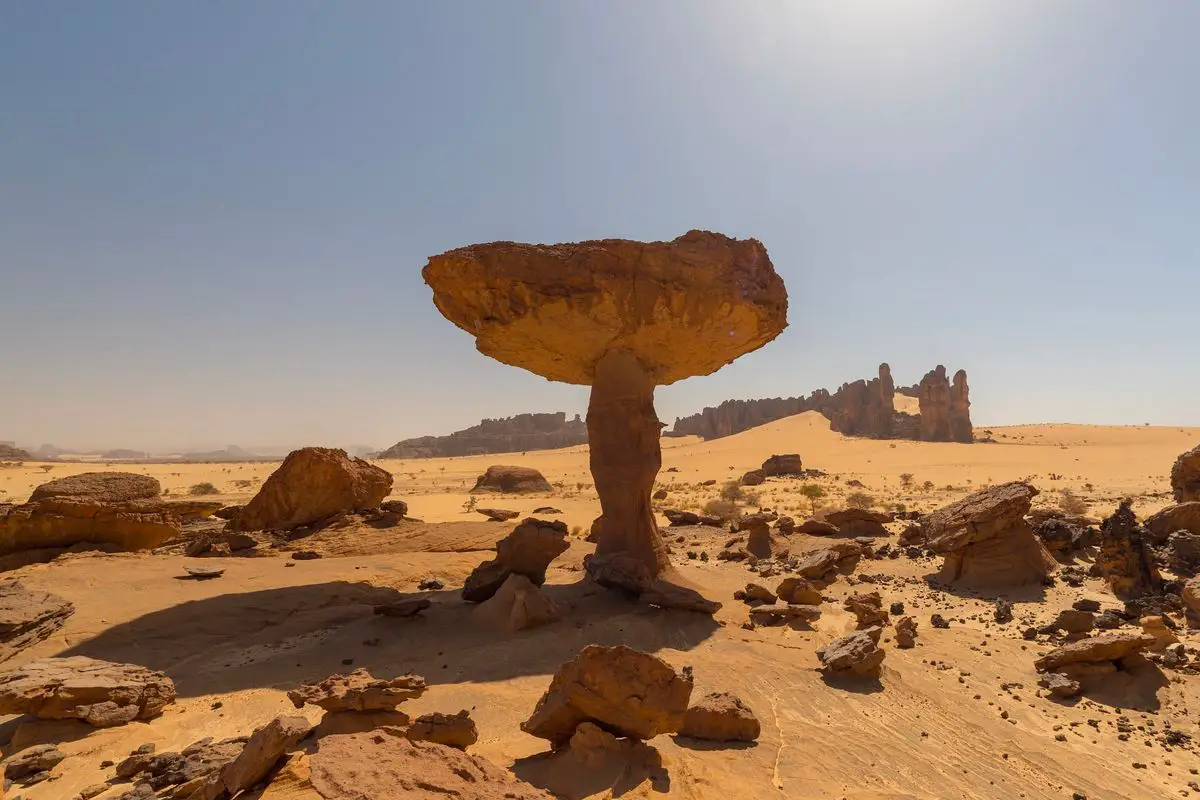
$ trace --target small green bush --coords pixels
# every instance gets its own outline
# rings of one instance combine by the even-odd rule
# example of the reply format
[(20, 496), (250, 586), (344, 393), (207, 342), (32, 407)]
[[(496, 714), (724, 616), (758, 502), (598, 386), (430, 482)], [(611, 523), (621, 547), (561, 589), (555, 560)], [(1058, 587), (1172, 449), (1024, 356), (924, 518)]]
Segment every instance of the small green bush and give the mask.
[(189, 495), (194, 496), (206, 496), (219, 494), (220, 492), (215, 485), (210, 482), (201, 482), (190, 487), (188, 491)]

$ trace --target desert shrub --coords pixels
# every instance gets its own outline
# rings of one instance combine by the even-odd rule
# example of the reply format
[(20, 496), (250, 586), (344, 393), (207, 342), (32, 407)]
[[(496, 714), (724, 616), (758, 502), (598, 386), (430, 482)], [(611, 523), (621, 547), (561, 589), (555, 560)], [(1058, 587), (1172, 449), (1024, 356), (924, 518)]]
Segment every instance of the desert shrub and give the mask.
[(235, 487), (241, 489), (248, 489), (252, 488), (253, 484), (252, 480), (244, 479), (234, 480)]
[(576, 524), (571, 528), (570, 532), (572, 537), (579, 538), (583, 537), (583, 530), (580, 525)]
[(703, 512), (708, 515), (716, 517), (726, 522), (733, 521), (740, 519), (741, 515), (740, 509), (736, 502), (726, 499), (710, 499), (703, 507)]
[(816, 513), (817, 502), (826, 496), (826, 490), (818, 484), (805, 484), (800, 487), (800, 494), (810, 501), (812, 513)]
[(200, 496), (215, 495), (220, 493), (218, 489), (210, 482), (201, 482), (190, 487), (188, 491), (189, 495), (194, 496)]
[(922, 489), (925, 491), (932, 491), (935, 487), (934, 483), (929, 480), (925, 480), (922, 485)]
[(875, 498), (866, 492), (856, 491), (848, 494), (845, 501), (848, 508), (863, 509), (871, 509), (876, 503)]
[(902, 473), (899, 477), (900, 482), (903, 488), (907, 488), (911, 486), (913, 482), (915, 476), (911, 473)]
[(902, 502), (898, 502), (894, 504), (894, 510), (899, 513), (903, 513), (907, 512), (907, 505)]
[(723, 486), (720, 492), (720, 498), (724, 500), (734, 502), (744, 499), (746, 494), (739, 482), (735, 481), (730, 481)]
[(760, 493), (755, 491), (743, 491), (742, 496), (742, 500), (746, 505), (761, 508), (762, 504)]
[(1059, 509), (1068, 514), (1075, 515), (1081, 515), (1086, 513), (1088, 509), (1088, 503), (1069, 489), (1062, 489), (1058, 503)]
[(45, 474), (49, 472), (54, 468), (55, 465), (45, 464), (41, 466), (41, 468)]
[(477, 498), (473, 496), (470, 496), (467, 501), (463, 503), (463, 507), (464, 511), (469, 512), (475, 510), (477, 503)]

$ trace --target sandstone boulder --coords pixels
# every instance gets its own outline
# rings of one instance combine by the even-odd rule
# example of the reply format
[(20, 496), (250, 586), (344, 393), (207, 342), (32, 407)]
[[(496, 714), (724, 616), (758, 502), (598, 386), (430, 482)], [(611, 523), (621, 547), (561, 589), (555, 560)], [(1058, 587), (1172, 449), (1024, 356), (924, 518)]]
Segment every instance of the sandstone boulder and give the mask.
[(1154, 562), (1154, 555), (1147, 540), (1149, 536), (1138, 525), (1130, 504), (1126, 501), (1121, 503), (1117, 511), (1102, 523), (1098, 555), (1096, 559), (1096, 566), (1118, 599), (1126, 600), (1162, 594), (1162, 581)]
[(793, 623), (801, 623), (808, 624), (820, 618), (822, 609), (816, 605), (790, 604), (767, 604), (752, 608), (750, 612), (750, 619), (754, 624), (768, 627)]
[(119, 800), (153, 800), (157, 792), (168, 787), (180, 787), (166, 793), (167, 797), (191, 798), (205, 786), (207, 779), (218, 775), (221, 769), (239, 756), (245, 749), (250, 737), (240, 736), (217, 741), (210, 737), (202, 739), (177, 752), (155, 753), (153, 745), (143, 746), (116, 766), (116, 776), (121, 779), (136, 779), (136, 784), (130, 792), (119, 796)]
[(679, 731), (680, 735), (697, 739), (720, 742), (740, 741), (749, 742), (757, 740), (761, 731), (761, 726), (753, 712), (741, 699), (729, 693), (721, 692), (707, 695), (687, 709)]
[(28, 589), (17, 580), (0, 584), (0, 662), (7, 660), (26, 647), (47, 638), (64, 625), (66, 620), (76, 611), (73, 604), (54, 594)]
[(488, 493), (522, 494), (527, 493), (548, 493), (553, 491), (553, 487), (538, 470), (528, 467), (501, 465), (494, 465), (488, 467), (483, 475), (479, 476), (475, 485), (471, 490), (471, 494)]
[(553, 602), (523, 574), (511, 573), (494, 595), (479, 605), (472, 616), (483, 625), (511, 633), (561, 620), (561, 614)]
[(1055, 567), (1055, 563), (1024, 518), (1029, 511), (1032, 499), (1039, 492), (1033, 487), (1023, 482), (1013, 482), (984, 489), (921, 518), (919, 524), (926, 547), (945, 556), (941, 578), (946, 581), (978, 587), (1014, 586), (1041, 583)]
[(492, 521), (499, 522), (504, 522), (514, 519), (520, 515), (520, 511), (495, 508), (487, 508), (476, 508), (475, 511)]
[(673, 609), (713, 615), (723, 607), (721, 603), (708, 599), (694, 589), (669, 582), (657, 577), (645, 584), (639, 595), (639, 602), (663, 609)]
[(333, 735), (322, 738), (315, 753), (307, 760), (311, 785), (323, 800), (453, 800), (552, 800), (551, 795), (517, 778), (509, 771), (498, 767), (482, 758), (445, 745), (427, 741), (411, 741), (386, 731), (377, 730), (367, 732)]
[(1035, 668), (1040, 672), (1058, 671), (1071, 664), (1095, 662), (1114, 662), (1143, 651), (1155, 643), (1155, 637), (1140, 633), (1112, 633), (1080, 640), (1055, 649), (1035, 661)]
[(789, 577), (782, 580), (776, 590), (778, 597), (785, 602), (790, 604), (813, 605), (820, 605), (823, 599), (820, 590), (807, 578)]
[(828, 513), (825, 518), (826, 522), (836, 527), (839, 532), (846, 533), (856, 536), (869, 536), (873, 537), (890, 535), (883, 523), (891, 522), (892, 518), (890, 514), (872, 511), (868, 509), (849, 508)]
[(296, 716), (280, 716), (258, 729), (249, 737), (240, 753), (209, 776), (198, 790), (190, 795), (189, 800), (221, 800), (234, 797), (259, 783), (274, 767), (283, 755), (295, 749), (299, 743), (310, 731), (312, 727), (305, 718)]
[(406, 737), (412, 741), (426, 741), (463, 750), (478, 741), (478, 732), (475, 724), (467, 710), (461, 710), (453, 715), (437, 712), (421, 715), (405, 731)]
[(825, 670), (830, 673), (866, 677), (877, 677), (886, 654), (878, 645), (879, 629), (856, 631), (847, 636), (836, 639), (818, 650), (817, 655)]
[(175, 685), (166, 675), (136, 665), (107, 662), (80, 656), (38, 659), (0, 676), (0, 714), (29, 714), (40, 719), (79, 719), (99, 728), (111, 727), (158, 716), (165, 706), (175, 701)]
[(511, 574), (523, 575), (538, 587), (545, 582), (547, 568), (552, 561), (570, 547), (566, 539), (569, 530), (563, 521), (545, 521), (527, 517), (507, 536), (498, 542), (496, 558), (482, 563), (466, 579), (462, 595), (468, 602), (482, 602), (495, 594)]
[(915, 646), (917, 634), (917, 621), (912, 616), (902, 616), (894, 623), (896, 646), (904, 650)]
[(848, 596), (844, 602), (843, 608), (853, 613), (856, 617), (858, 631), (889, 624), (890, 620), (888, 612), (883, 609), (881, 595), (877, 592), (857, 593)]
[(766, 476), (762, 470), (751, 470), (744, 473), (739, 481), (742, 486), (756, 486), (764, 483)]
[(1145, 529), (1149, 532), (1151, 544), (1162, 545), (1171, 534), (1181, 530), (1200, 535), (1200, 501), (1191, 501), (1169, 506), (1147, 518), (1144, 524)]
[(386, 679), (373, 677), (366, 668), (359, 668), (345, 675), (335, 674), (316, 684), (306, 684), (288, 692), (288, 696), (297, 709), (302, 708), (307, 704), (315, 705), (327, 711), (369, 711), (392, 710), (406, 700), (419, 697), (426, 691), (425, 678), (411, 674)]
[(1140, 623), (1144, 634), (1154, 637), (1155, 643), (1148, 648), (1154, 652), (1160, 652), (1168, 647), (1179, 643), (1179, 638), (1168, 625), (1166, 619), (1160, 615), (1152, 615), (1141, 618)]
[(814, 518), (808, 518), (793, 530), (797, 533), (818, 536), (824, 536), (833, 535), (839, 533), (837, 526), (827, 521)]
[(1177, 503), (1200, 501), (1200, 445), (1189, 451), (1180, 455), (1174, 464), (1171, 473), (1171, 484), (1174, 498)]
[(520, 727), (526, 733), (549, 740), (556, 748), (567, 743), (580, 723), (593, 722), (616, 734), (641, 739), (648, 739), (660, 734), (679, 730), (691, 696), (692, 680), (687, 674), (682, 675), (660, 658), (622, 645), (610, 647), (589, 645), (574, 659), (561, 666), (531, 716)]
[(804, 472), (801, 458), (799, 454), (778, 454), (770, 456), (763, 464), (761, 470), (766, 477), (789, 476), (802, 476)]
[(322, 521), (337, 514), (378, 507), (391, 491), (393, 479), (390, 473), (361, 459), (349, 457), (343, 449), (307, 447), (291, 452), (268, 478), (259, 491), (229, 523), (229, 529), (240, 531), (271, 530), (287, 530)]
[(41, 782), (51, 777), (48, 772), (68, 757), (56, 744), (48, 743), (26, 748), (4, 760), (4, 779), (26, 786)]
[(1057, 699), (1066, 699), (1078, 695), (1081, 690), (1081, 684), (1077, 681), (1064, 674), (1056, 672), (1049, 672), (1040, 676), (1038, 682), (1041, 687), (1047, 689), (1051, 697)]
[(862, 555), (863, 547), (854, 541), (838, 541), (820, 549), (802, 555), (794, 567), (800, 577), (812, 580), (823, 580), (832, 572), (836, 571), (847, 573), (852, 570)]

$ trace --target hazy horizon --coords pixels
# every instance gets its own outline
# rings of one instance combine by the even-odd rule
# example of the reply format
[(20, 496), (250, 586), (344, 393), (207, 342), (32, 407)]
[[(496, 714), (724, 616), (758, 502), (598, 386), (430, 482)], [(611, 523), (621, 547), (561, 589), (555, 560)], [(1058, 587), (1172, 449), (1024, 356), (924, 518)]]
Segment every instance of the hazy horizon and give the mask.
[(1049, 422), (1200, 427), (1194, 305), (1200, 293), (1200, 107), (1196, 102), (1200, 5), (1174, 0), (1142, 6), (1112, 0), (728, 4), (713, 2), (347, 4), (215, 2), (196, 6), (115, 1), (64, 10), (48, 3), (11, 6), (0, 29), (0, 88), (6, 101), (0, 152), (0, 375), (0, 442), (146, 450), (360, 443), (376, 447), (531, 411), (585, 412), (588, 388), (551, 383), (478, 354), (470, 337), (439, 316), (419, 275), (428, 255), (489, 240), (553, 242), (598, 238), (671, 239), (694, 227), (763, 240), (790, 293), (789, 328), (774, 342), (714, 374), (658, 389), (657, 413), (667, 423), (725, 400), (802, 395), (873, 374), (886, 361), (898, 385), (912, 385), (937, 364), (968, 371), (976, 426)]

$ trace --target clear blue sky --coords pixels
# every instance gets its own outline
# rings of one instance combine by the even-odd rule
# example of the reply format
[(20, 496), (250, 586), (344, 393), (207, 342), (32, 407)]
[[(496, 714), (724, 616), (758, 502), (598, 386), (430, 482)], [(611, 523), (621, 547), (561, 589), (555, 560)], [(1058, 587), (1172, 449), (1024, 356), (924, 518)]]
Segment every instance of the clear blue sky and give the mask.
[(762, 239), (790, 289), (790, 328), (772, 344), (714, 375), (658, 390), (659, 415), (666, 421), (727, 398), (793, 395), (870, 374), (886, 359), (899, 382), (912, 383), (937, 363), (969, 371), (977, 423), (1065, 421), (1200, 425), (1200, 4), (1186, 0), (996, 0), (992, 2), (718, 2), (642, 0), (619, 2), (103, 2), (5, 3), (0, 19), (0, 440), (137, 447), (322, 443), (381, 445), (526, 410), (585, 410), (587, 389), (553, 384), (475, 353), (472, 339), (439, 316), (418, 273), (430, 253), (495, 239), (547, 242), (603, 237), (668, 239), (696, 227)]

